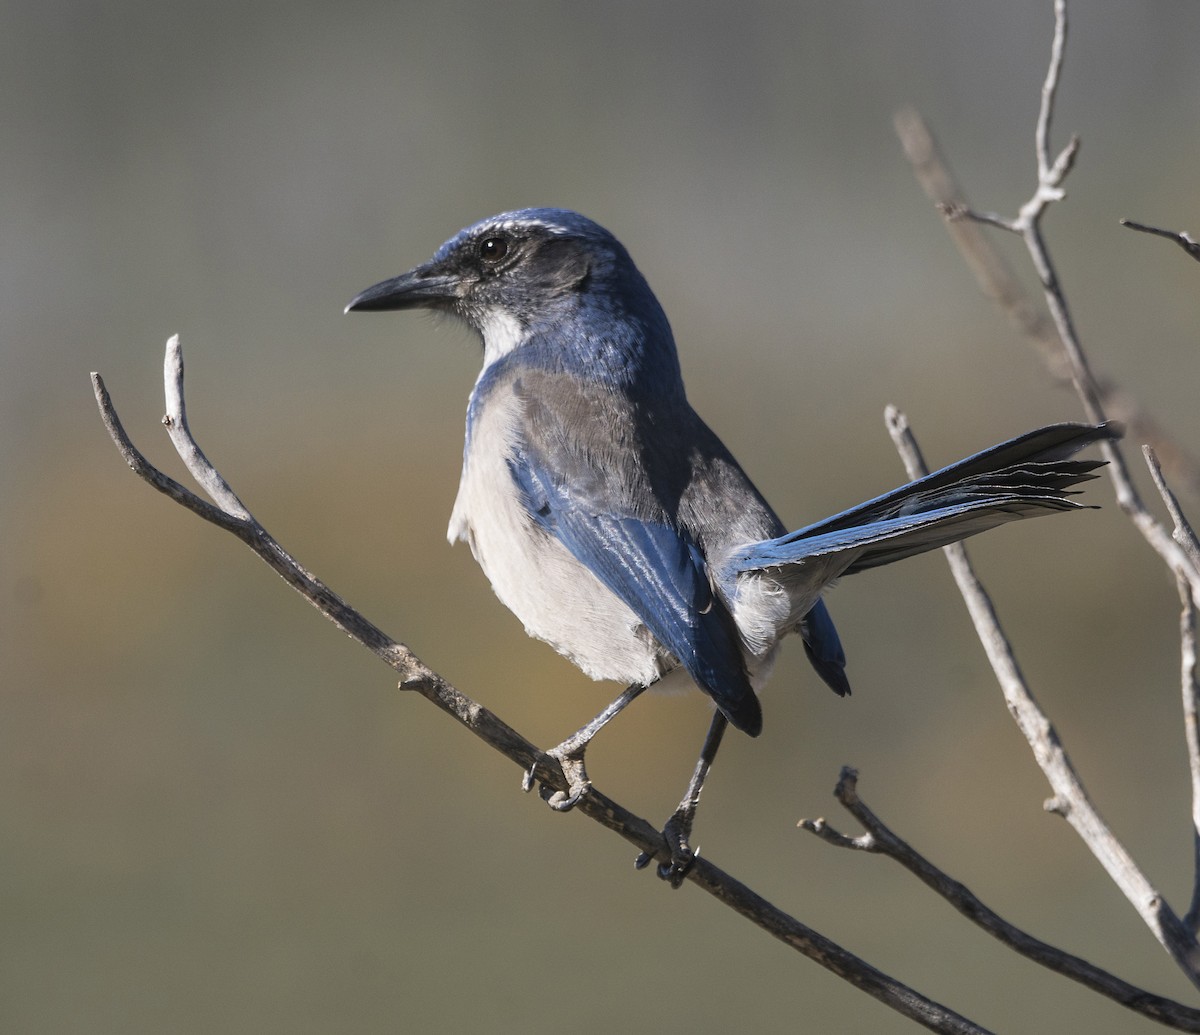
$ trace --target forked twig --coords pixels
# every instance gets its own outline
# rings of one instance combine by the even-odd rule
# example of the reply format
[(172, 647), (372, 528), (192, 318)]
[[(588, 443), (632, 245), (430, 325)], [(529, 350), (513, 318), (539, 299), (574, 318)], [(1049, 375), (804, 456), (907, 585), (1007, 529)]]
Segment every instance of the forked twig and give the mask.
[(1200, 1032), (1200, 1011), (1166, 998), (1152, 994), (1079, 957), (1052, 946), (1010, 923), (985, 904), (964, 885), (941, 870), (890, 829), (858, 796), (858, 774), (852, 767), (844, 767), (834, 793), (840, 804), (862, 824), (865, 832), (856, 838), (843, 834), (823, 819), (800, 821), (799, 826), (834, 846), (884, 855), (898, 862), (967, 918), (1001, 942), (1032, 961), (1073, 980), (1148, 1018), (1184, 1031)]
[[(1012, 220), (975, 213), (926, 122), (917, 111), (907, 106), (896, 113), (893, 124), (917, 179), (929, 199), (947, 217), (945, 225), (958, 252), (971, 271), (981, 291), (997, 303), (1021, 334), (1031, 343), (1055, 384), (1071, 385), (1072, 375), (1055, 325), (1014, 274), (1008, 262), (990, 240), (982, 226), (993, 224), (1012, 231)], [(1152, 444), (1173, 481), (1200, 496), (1200, 461), (1162, 428), (1154, 417), (1127, 391), (1093, 369), (1092, 377), (1104, 412), (1127, 426), (1130, 440)]]
[[(1101, 387), (1085, 355), (1040, 227), (1047, 206), (1063, 197), (1063, 183), (1079, 147), (1076, 138), (1051, 162), (1050, 131), (1067, 38), (1067, 0), (1054, 0), (1055, 30), (1049, 67), (1043, 88), (1035, 135), (1038, 181), (1033, 195), (1013, 220), (971, 210), (950, 178), (918, 116), (906, 114), (896, 120), (909, 155), (919, 154), (913, 165), (927, 190), (949, 191), (949, 207), (939, 204), (954, 222), (967, 220), (1008, 229), (1021, 237), (1039, 277), (1054, 334), (1041, 322), (1028, 316), (1028, 305), (1010, 310), (1055, 357), (1050, 369), (1068, 374), (1091, 421), (1102, 421), (1112, 395)], [(1200, 988), (1200, 947), (1196, 940), (1196, 917), (1200, 912), (1200, 840), (1196, 847), (1197, 874), (1188, 923), (1182, 922), (1140, 872), (1096, 814), (1047, 719), (1036, 709), (986, 599), (969, 569), (961, 545), (946, 550), (1012, 712), (1029, 739), (1035, 755), (1055, 790), (1055, 809), (1066, 816), (1189, 979)], [(1115, 442), (1101, 445), (1120, 506), (1152, 548), (1177, 577), (1189, 603), (1200, 598), (1200, 565), (1185, 538), (1174, 536), (1149, 512), (1133, 482), (1123, 454)], [(1004, 301), (1020, 294), (1012, 278), (1002, 277), (994, 295)], [(971, 267), (988, 274), (997, 264), (975, 259)], [(976, 250), (984, 236), (978, 233), (971, 241)], [(1174, 450), (1172, 460), (1180, 460), (1183, 451)], [(1190, 479), (1197, 484), (1193, 464)]]
[[(964, 210), (954, 213), (952, 218), (971, 218), (1011, 230), (1022, 238), (1043, 288), (1044, 296), (1069, 373), (1088, 419), (1098, 424), (1109, 418), (1104, 407), (1104, 394), (1090, 368), (1042, 232), (1041, 221), (1049, 205), (1065, 196), (1062, 183), (1072, 167), (1079, 141), (1074, 137), (1054, 162), (1049, 163), (1049, 133), (1067, 38), (1067, 0), (1055, 0), (1055, 31), (1050, 64), (1043, 87), (1035, 140), (1039, 178), (1033, 196), (1023, 205), (1017, 218), (1009, 220)], [(1194, 595), (1200, 595), (1200, 573), (1146, 507), (1132, 479), (1124, 456), (1116, 442), (1100, 443), (1119, 504), (1151, 546), (1178, 577), (1188, 579)]]
[[(1044, 807), (1067, 820), (1173, 959), (1196, 986), (1200, 988), (1200, 949), (1194, 936), (1149, 881), (1100, 816), (1089, 797), (1051, 721), (1041, 709), (1031, 691), (998, 620), (992, 601), (975, 574), (964, 546), (960, 542), (944, 548), (951, 570), (1002, 690), (1009, 711), (1031, 747), (1035, 758), (1050, 784), (1054, 795)], [(905, 416), (890, 406), (885, 421), (910, 478), (919, 478), (928, 472)]]

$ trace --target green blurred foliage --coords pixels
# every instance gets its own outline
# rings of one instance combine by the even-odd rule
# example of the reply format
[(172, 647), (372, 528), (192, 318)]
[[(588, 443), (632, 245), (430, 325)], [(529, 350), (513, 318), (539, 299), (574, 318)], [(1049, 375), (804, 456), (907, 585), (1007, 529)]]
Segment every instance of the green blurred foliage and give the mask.
[[(555, 815), (518, 792), (519, 775), (393, 682), (239, 546), (131, 479), (101, 430), (86, 373), (101, 370), (135, 439), (171, 472), (180, 469), (159, 430), (161, 343), (175, 331), (185, 340), (193, 428), (256, 515), (306, 564), (450, 679), (544, 745), (559, 740), (613, 695), (522, 634), (463, 549), (443, 540), (458, 475), (463, 406), (479, 357), (464, 331), (408, 316), (342, 318), (354, 292), (419, 261), (463, 223), (525, 204), (570, 205), (601, 221), (626, 242), (673, 318), (692, 397), (789, 521), (811, 521), (902, 480), (879, 416), (889, 401), (904, 407), (935, 464), (1079, 410), (976, 290), (906, 166), (889, 124), (893, 110), (911, 101), (929, 117), (976, 205), (1011, 213), (1032, 190), (1032, 130), (1052, 25), (1048, 2), (540, 3), (0, 3), (0, 529), (0, 960), (0, 1029), (13, 1032), (756, 1031), (900, 1032), (908, 1025), (687, 888), (675, 895), (632, 868), (632, 852), (579, 817)], [(841, 854), (794, 830), (801, 815), (837, 814), (829, 793), (842, 762), (861, 767), (863, 796), (899, 830), (1017, 923), (1161, 992), (1186, 997), (1189, 989), (1065, 825), (1039, 809), (1047, 790), (1007, 714), (938, 556), (846, 581), (830, 600), (851, 656), (854, 697), (835, 701), (791, 649), (768, 692), (764, 737), (731, 739), (708, 788), (697, 837), (705, 852), (793, 913), (923, 991), (999, 1030), (1151, 1031), (1122, 1011), (1011, 957), (882, 860)], [(1200, 6), (1175, 2), (1076, 4), (1056, 136), (1083, 135), (1079, 165), (1046, 227), (1089, 352), (1185, 443), (1197, 443), (1197, 269), (1174, 247), (1118, 228), (1122, 216), (1195, 231)], [(1189, 810), (1178, 708), (1175, 590), (1096, 485), (1104, 510), (998, 531), (973, 551), (1034, 683), (1104, 813), (1165, 893), (1181, 908), (1191, 883)], [(665, 818), (683, 786), (707, 719), (703, 700), (649, 695), (595, 744), (589, 767), (603, 789), (652, 818)]]

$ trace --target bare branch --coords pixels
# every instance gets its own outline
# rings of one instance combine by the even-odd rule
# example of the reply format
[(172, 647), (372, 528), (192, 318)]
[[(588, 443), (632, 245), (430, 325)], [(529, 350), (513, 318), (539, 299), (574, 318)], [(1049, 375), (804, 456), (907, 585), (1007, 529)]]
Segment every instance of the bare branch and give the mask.
[[(1189, 979), (1200, 988), (1200, 948), (1197, 944), (1195, 916), (1200, 914), (1200, 889), (1194, 895), (1187, 926), (1167, 905), (1099, 818), (1049, 722), (1034, 702), (995, 618), (991, 605), (970, 569), (964, 549), (959, 545), (946, 548), (954, 573), (1012, 712), (1056, 794), (1046, 807), (1066, 817)], [(1066, 370), (1091, 421), (1106, 420), (1106, 405), (1114, 396), (1102, 387), (1090, 368), (1041, 230), (1041, 219), (1049, 204), (1063, 197), (1062, 183), (1073, 164), (1079, 141), (1075, 137), (1053, 163), (1050, 159), (1050, 132), (1067, 39), (1067, 0), (1055, 0), (1055, 33), (1035, 134), (1038, 180), (1035, 192), (1013, 222), (993, 217), (978, 221), (1018, 230), (1040, 280), (1057, 341), (1053, 345), (1042, 324), (1027, 318), (1024, 302), (1013, 314), (1028, 333), (1035, 332), (1040, 348), (1056, 357), (1049, 365), (1057, 377)], [(1178, 530), (1174, 538), (1147, 509), (1132, 480), (1125, 458), (1115, 443), (1103, 443), (1102, 448), (1120, 507), (1180, 581), (1189, 603), (1200, 596), (1200, 571), (1194, 548)], [(949, 195), (935, 198), (943, 210), (948, 202), (971, 218), (971, 211), (937, 154), (932, 138), (914, 113), (897, 117), (897, 126), (912, 161), (927, 192)], [(887, 421), (911, 473), (919, 467), (919, 457), (902, 418), (892, 410)], [(991, 277), (999, 263), (970, 260), (977, 277)], [(1000, 265), (1001, 283), (1013, 280)], [(970, 242), (973, 249), (981, 248), (981, 234)], [(1200, 875), (1200, 841), (1196, 844), (1197, 871)], [(1197, 485), (1194, 462), (1189, 478)], [(1182, 452), (1173, 449), (1173, 459), (1178, 460)], [(997, 290), (992, 297), (1006, 297)]]
[(1055, 0), (1055, 30), (1052, 45), (1051, 59), (1042, 89), (1041, 101), (1035, 134), (1035, 148), (1038, 166), (1039, 183), (1057, 186), (1056, 179), (1060, 182), (1065, 171), (1059, 171), (1056, 178), (1055, 172), (1063, 162), (1062, 155), (1052, 168), (1049, 160), (1050, 132), (1055, 99), (1064, 59), (1067, 33), (1067, 12), (1065, 0)]
[(210, 463), (191, 435), (188, 424), (184, 391), (184, 369), (182, 349), (178, 335), (173, 335), (167, 342), (164, 360), (164, 379), (166, 407), (163, 423), (173, 444), (188, 470), (218, 507), (228, 515), (249, 522), (254, 521), (251, 514), (224, 479)]
[(1185, 1031), (1200, 1032), (1200, 1011), (1169, 999), (1151, 994), (1088, 962), (1036, 938), (1002, 918), (987, 906), (964, 885), (942, 871), (892, 831), (860, 798), (857, 791), (857, 771), (847, 766), (842, 772), (834, 793), (838, 801), (864, 826), (865, 834), (852, 838), (833, 829), (823, 820), (802, 820), (798, 825), (835, 846), (868, 851), (888, 856), (902, 865), (967, 918), (1016, 952), (1099, 993), (1148, 1018)]
[(1157, 489), (1166, 506), (1174, 525), (1172, 537), (1184, 551), (1193, 566), (1200, 570), (1200, 545), (1195, 532), (1183, 512), (1177, 498), (1165, 481), (1156, 453), (1151, 446), (1145, 445), (1143, 449), (1143, 454)]
[[(980, 223), (992, 224), (1013, 232), (1013, 220), (973, 211), (927, 124), (913, 108), (903, 108), (894, 115), (894, 127), (923, 190), (947, 220), (946, 227), (963, 260), (971, 270), (982, 293), (996, 302), (1021, 334), (1030, 342), (1056, 383), (1067, 386), (1072, 380), (1056, 329), (1043, 310), (1018, 281), (1009, 264), (989, 240)], [(1165, 432), (1139, 402), (1104, 375), (1093, 373), (1105, 412), (1127, 425), (1131, 440), (1152, 443), (1172, 479), (1200, 496), (1200, 462)]]
[(116, 412), (102, 377), (94, 371), (91, 375), (94, 392), (105, 426), (123, 458), (134, 473), (163, 493), (208, 521), (241, 537), (246, 522), (239, 518), (232, 518), (223, 511), (201, 499), (181, 484), (155, 468), (134, 445), (125, 430)]
[(1120, 219), (1120, 224), (1133, 230), (1163, 237), (1175, 241), (1190, 255), (1200, 262), (1200, 243), (1185, 232), (1172, 231), (1140, 223), (1127, 219)]
[(1181, 622), (1181, 680), (1185, 737), (1188, 753), (1192, 787), (1193, 858), (1193, 888), (1191, 902), (1183, 921), (1194, 935), (1200, 933), (1200, 722), (1197, 717), (1200, 712), (1200, 674), (1197, 662), (1197, 611), (1194, 599), (1186, 582), (1179, 578), (1178, 587), (1182, 603)]
[[(1048, 203), (1061, 195), (1056, 180), (1042, 180), (1032, 200), (1024, 206), (1019, 217), (1009, 225), (999, 217), (986, 217), (982, 221), (1014, 229), (1021, 234), (1043, 287), (1044, 294), (1065, 363), (1054, 364), (1054, 371), (1066, 369), (1090, 420), (1098, 423), (1108, 419), (1105, 408), (1106, 395), (1092, 372), (1075, 329), (1070, 312), (1041, 231), (1041, 217)], [(1134, 484), (1123, 455), (1115, 442), (1101, 444), (1119, 504), (1152, 547), (1177, 576), (1187, 579), (1191, 585), (1193, 594), (1200, 595), (1200, 573), (1147, 509)], [(969, 219), (974, 212), (960, 202), (960, 211)], [(1056, 85), (1057, 77), (1048, 77), (1047, 85)], [(1051, 176), (1058, 173), (1058, 163), (1048, 171)], [(1049, 103), (1053, 103), (1053, 92), (1047, 95)], [(1056, 10), (1064, 6), (1060, 0)]]
[[(1002, 638), (991, 609), (969, 570), (962, 547), (947, 548), (961, 588), (1014, 714), (1030, 742), (1057, 795), (1052, 807), (1069, 819), (1189, 978), (1200, 987), (1200, 951), (1191, 925), (1185, 926), (1134, 866), (1133, 862), (1099, 820), (1047, 721), (1036, 708)], [(1078, 142), (1074, 140), (1051, 165), (1049, 136), (1067, 36), (1066, 0), (1055, 0), (1055, 34), (1035, 135), (1038, 175), (1038, 187), (1015, 221), (1044, 289), (1044, 295), (1070, 376), (1090, 420), (1105, 420), (1105, 394), (1090, 369), (1041, 231), (1041, 218), (1048, 204), (1062, 197), (1061, 182), (1071, 167)], [(1151, 546), (1186, 586), (1190, 600), (1200, 594), (1200, 568), (1178, 529), (1175, 538), (1149, 513), (1133, 482), (1121, 451), (1113, 442), (1102, 445), (1119, 504)], [(892, 431), (899, 448), (902, 432)], [(965, 209), (961, 195), (954, 202)]]
[[(537, 763), (545, 793), (567, 788), (560, 769), (547, 765), (545, 754), (487, 709), (460, 692), (420, 660), (408, 647), (387, 635), (296, 562), (252, 516), (205, 457), (192, 436), (185, 417), (182, 353), (177, 337), (168, 342), (165, 374), (170, 436), (191, 469), (200, 471), (206, 489), (212, 491), (220, 506), (212, 506), (152, 466), (134, 446), (124, 430), (100, 375), (91, 375), (103, 422), (124, 458), (138, 476), (211, 523), (234, 533), (328, 619), (379, 657), (401, 676), (400, 687), (426, 698), (526, 772)], [(686, 879), (792, 948), (908, 1018), (934, 1031), (956, 1035), (988, 1035), (987, 1030), (888, 976), (767, 901), (705, 858), (697, 858)], [(620, 835), (637, 850), (665, 862), (671, 853), (659, 830), (592, 787), (574, 810)]]
[(964, 203), (954, 205), (946, 204), (939, 204), (939, 209), (948, 222), (955, 223), (965, 221), (993, 226), (1017, 234), (1021, 234), (1021, 227), (1018, 221), (1007, 218), (996, 213), (979, 211), (971, 208)]
[[(1042, 91), (1042, 102), (1035, 135), (1035, 148), (1038, 158), (1039, 178), (1034, 195), (1023, 207), (1013, 225), (1021, 235), (1044, 290), (1044, 297), (1057, 333), (1070, 377), (1089, 420), (1099, 424), (1108, 419), (1104, 405), (1104, 396), (1085, 355), (1041, 230), (1041, 220), (1049, 204), (1064, 197), (1061, 182), (1071, 167), (1078, 142), (1075, 138), (1052, 165), (1049, 161), (1049, 133), (1067, 37), (1066, 0), (1055, 0), (1056, 25), (1049, 70)], [(1187, 558), (1145, 506), (1131, 477), (1123, 454), (1115, 442), (1106, 442), (1101, 445), (1119, 504), (1148, 542), (1177, 576), (1189, 580), (1193, 595), (1200, 595), (1200, 572)]]
[[(1029, 744), (1055, 795), (1045, 806), (1068, 821), (1183, 972), (1200, 988), (1200, 947), (1192, 933), (1174, 913), (1100, 817), (1081, 782), (1053, 726), (1032, 695), (1009, 642), (1001, 628), (990, 599), (975, 574), (962, 543), (944, 548), (950, 567), (1003, 692), (1009, 710)], [(904, 414), (889, 406), (885, 420), (910, 478), (919, 478), (928, 472)]]
[[(1177, 577), (1177, 584), (1182, 606), (1180, 621), (1181, 653), (1181, 681), (1185, 739), (1188, 752), (1192, 789), (1193, 851), (1193, 884), (1192, 899), (1183, 923), (1195, 934), (1200, 932), (1200, 725), (1197, 720), (1200, 709), (1200, 675), (1197, 668), (1197, 619), (1195, 602), (1188, 581)], [(1150, 447), (1144, 445), (1143, 453), (1155, 484), (1174, 523), (1173, 537), (1187, 553), (1194, 564), (1200, 564), (1200, 545), (1174, 494), (1166, 483), (1156, 456)]]

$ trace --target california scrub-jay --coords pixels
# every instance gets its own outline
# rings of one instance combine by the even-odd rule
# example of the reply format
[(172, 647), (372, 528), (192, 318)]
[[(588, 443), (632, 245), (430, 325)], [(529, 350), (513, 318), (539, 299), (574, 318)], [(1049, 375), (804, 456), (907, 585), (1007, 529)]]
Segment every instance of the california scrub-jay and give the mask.
[(727, 723), (755, 737), (763, 726), (757, 692), (767, 680), (785, 634), (797, 631), (819, 676), (840, 696), (850, 692), (842, 646), (820, 595), (835, 579), (960, 540), (1011, 520), (1077, 508), (1068, 490), (1102, 464), (1068, 459), (1083, 446), (1120, 435), (1114, 425), (1059, 424), (1025, 434), (818, 523), (789, 533), (715, 433), (695, 414), (686, 397), (671, 328), (659, 303), (623, 246), (607, 231), (578, 213), (557, 209), (529, 209), (497, 215), (458, 232), (426, 263), (360, 293), (346, 311), (424, 308), (456, 314), (481, 336), (484, 364), (468, 400), (462, 480), (449, 524), (449, 540), (466, 539), (501, 601), (517, 615), (530, 635), (547, 642), (595, 679), (613, 679), (629, 686), (602, 714), (547, 754), (561, 766), (569, 791), (544, 794), (554, 809), (569, 810), (589, 788), (583, 755), (592, 736), (649, 685), (686, 676), (713, 699), (717, 708), (689, 789), (664, 830), (673, 861), (659, 873), (678, 886), (694, 857), (687, 843), (701, 788)]

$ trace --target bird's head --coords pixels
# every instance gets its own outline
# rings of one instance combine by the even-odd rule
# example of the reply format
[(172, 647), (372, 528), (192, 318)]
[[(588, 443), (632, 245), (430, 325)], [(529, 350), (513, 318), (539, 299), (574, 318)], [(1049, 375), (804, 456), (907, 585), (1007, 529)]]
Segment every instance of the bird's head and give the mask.
[(540, 208), (503, 213), (465, 228), (444, 243), (429, 261), (361, 292), (346, 308), (346, 312), (379, 311), (421, 308), (454, 314), (481, 335), (487, 367), (523, 345), (542, 362), (584, 373), (610, 372), (625, 377), (654, 366), (656, 377), (679, 377), (669, 324), (653, 294), (621, 243), (608, 231), (578, 213), (562, 209)]

